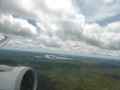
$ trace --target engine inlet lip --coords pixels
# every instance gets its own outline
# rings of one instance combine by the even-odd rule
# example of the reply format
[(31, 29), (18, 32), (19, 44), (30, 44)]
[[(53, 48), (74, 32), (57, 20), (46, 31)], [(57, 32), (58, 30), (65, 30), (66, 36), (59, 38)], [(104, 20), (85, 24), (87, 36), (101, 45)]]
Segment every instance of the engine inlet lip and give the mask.
[(29, 67), (25, 67), (20, 73), (17, 78), (16, 83), (15, 87), (16, 85), (15, 90), (21, 90), (21, 86), (23, 79), (27, 72), (32, 72), (33, 76), (33, 83), (34, 81), (32, 90), (36, 90), (37, 88), (37, 75), (35, 71), (31, 68)]

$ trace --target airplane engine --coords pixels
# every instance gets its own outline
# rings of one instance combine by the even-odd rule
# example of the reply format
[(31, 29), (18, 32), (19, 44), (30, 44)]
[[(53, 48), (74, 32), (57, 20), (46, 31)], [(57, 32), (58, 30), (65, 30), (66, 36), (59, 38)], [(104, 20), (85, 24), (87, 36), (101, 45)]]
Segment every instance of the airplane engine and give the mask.
[(37, 86), (37, 78), (36, 74), (34, 70), (28, 67), (23, 67), (21, 66), (15, 67), (3, 65), (0, 65), (0, 90), (36, 90)]

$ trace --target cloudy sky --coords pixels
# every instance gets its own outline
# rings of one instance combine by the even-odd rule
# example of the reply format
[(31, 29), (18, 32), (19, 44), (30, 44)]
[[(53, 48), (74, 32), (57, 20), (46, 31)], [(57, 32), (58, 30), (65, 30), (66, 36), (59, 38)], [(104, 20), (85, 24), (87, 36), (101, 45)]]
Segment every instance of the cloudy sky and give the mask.
[(120, 4), (120, 0), (0, 0), (0, 35), (6, 35), (9, 37), (9, 41), (6, 45), (5, 47), (20, 48), (43, 48), (56, 49), (72, 51), (79, 52), (95, 53), (99, 53), (111, 55), (120, 55)]

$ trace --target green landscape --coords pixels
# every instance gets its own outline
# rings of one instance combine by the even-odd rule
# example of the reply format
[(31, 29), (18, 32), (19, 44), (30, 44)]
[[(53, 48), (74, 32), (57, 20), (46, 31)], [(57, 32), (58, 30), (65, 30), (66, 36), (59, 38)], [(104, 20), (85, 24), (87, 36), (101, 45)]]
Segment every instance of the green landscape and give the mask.
[[(115, 61), (113, 64), (112, 61), (100, 62), (96, 61), (98, 60), (93, 60), (89, 59), (83, 60), (83, 58), (79, 60), (50, 60), (43, 58), (38, 58), (36, 59), (32, 56), (28, 54), (20, 55), (20, 53), (16, 54), (10, 53), (7, 52), (6, 56), (2, 55), (5, 53), (1, 52), (0, 55), (1, 56), (0, 60), (0, 64), (10, 65), (15, 66), (27, 66), (32, 67), (37, 71), (38, 75), (38, 89), (36, 90), (120, 90), (120, 63), (119, 61)], [(13, 54), (13, 56), (11, 55)]]

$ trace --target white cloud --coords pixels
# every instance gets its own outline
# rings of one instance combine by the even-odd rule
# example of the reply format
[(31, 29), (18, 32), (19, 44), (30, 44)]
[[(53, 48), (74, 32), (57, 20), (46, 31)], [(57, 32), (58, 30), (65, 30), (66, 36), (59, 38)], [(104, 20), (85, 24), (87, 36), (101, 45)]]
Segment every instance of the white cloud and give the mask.
[(37, 30), (36, 27), (35, 27), (31, 24), (30, 24), (25, 20), (17, 18), (12, 17), (14, 16), (8, 15), (0, 15), (0, 32), (3, 33), (12, 34), (25, 36), (29, 36), (36, 35), (37, 34)]
[[(120, 45), (119, 47), (120, 41), (120, 22), (112, 22), (105, 26), (101, 26), (95, 21), (103, 20), (106, 18), (116, 15), (120, 14), (119, 12), (120, 8), (119, 9), (120, 1), (118, 0), (76, 0), (75, 4), (74, 1), (70, 0), (19, 0), (0, 0), (0, 32), (9, 34), (13, 34), (25, 36), (35, 36), (36, 38), (28, 40), (28, 39), (24, 41), (22, 38), (18, 39), (11, 38), (13, 39), (12, 46), (18, 47), (22, 46), (27, 47), (27, 46), (34, 47), (47, 47), (60, 48), (70, 50), (81, 51), (79, 50), (91, 51), (91, 49), (94, 49), (94, 51), (106, 49), (111, 50), (120, 50)], [(26, 17), (29, 17), (35, 19), (34, 24), (34, 25), (30, 24)], [(88, 23), (87, 21), (92, 21), (92, 23)], [(9, 47), (12, 44), (8, 44)], [(16, 41), (14, 44), (14, 40)], [(27, 43), (24, 42), (26, 41)]]
[(109, 5), (115, 3), (116, 0), (104, 0), (105, 3)]
[[(85, 25), (84, 30), (82, 35), (83, 35), (85, 39), (88, 39), (87, 42), (89, 43), (99, 47), (102, 48), (117, 50), (119, 50), (120, 48), (119, 43), (120, 45), (120, 22), (113, 22), (113, 23), (106, 25), (108, 26), (103, 27), (97, 24), (93, 24)], [(90, 41), (91, 39), (92, 41), (91, 43)], [(89, 42), (88, 41), (89, 40)]]

